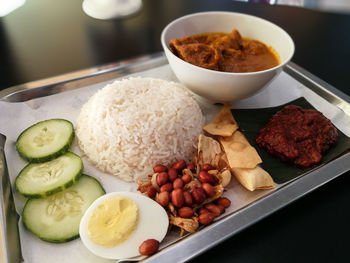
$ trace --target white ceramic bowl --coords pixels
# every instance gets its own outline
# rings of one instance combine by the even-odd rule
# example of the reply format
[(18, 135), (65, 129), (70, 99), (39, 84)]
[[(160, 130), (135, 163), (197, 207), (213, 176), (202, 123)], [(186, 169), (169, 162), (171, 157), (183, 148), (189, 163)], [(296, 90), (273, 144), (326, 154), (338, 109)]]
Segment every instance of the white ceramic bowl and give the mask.
[[(250, 96), (263, 88), (280, 73), (284, 65), (289, 62), (294, 53), (294, 43), (290, 36), (282, 29), (276, 25), (266, 20), (253, 16), (239, 13), (229, 12), (204, 12), (188, 15), (175, 20), (166, 26), (161, 35), (161, 42), (167, 58), (170, 65), (177, 78), (193, 92), (210, 100), (218, 102), (226, 102), (239, 100)], [(271, 69), (257, 72), (241, 73), (221, 72), (202, 68), (191, 64), (179, 58), (170, 51), (168, 43), (172, 39), (207, 32), (230, 32), (234, 29), (238, 29), (242, 36), (258, 40), (272, 47), (279, 54), (281, 64)]]

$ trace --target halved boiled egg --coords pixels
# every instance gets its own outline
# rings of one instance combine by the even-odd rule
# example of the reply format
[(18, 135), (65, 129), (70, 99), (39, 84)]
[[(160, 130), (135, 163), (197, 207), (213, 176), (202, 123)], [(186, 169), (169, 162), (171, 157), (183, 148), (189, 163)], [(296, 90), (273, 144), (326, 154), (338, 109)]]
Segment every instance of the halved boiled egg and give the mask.
[(161, 242), (167, 233), (169, 221), (166, 211), (155, 201), (141, 194), (129, 192), (114, 192), (105, 195), (95, 200), (87, 210), (81, 220), (79, 230), (81, 239), (84, 245), (93, 253), (101, 257), (111, 259), (124, 259), (139, 256), (139, 247), (146, 239), (155, 239)]

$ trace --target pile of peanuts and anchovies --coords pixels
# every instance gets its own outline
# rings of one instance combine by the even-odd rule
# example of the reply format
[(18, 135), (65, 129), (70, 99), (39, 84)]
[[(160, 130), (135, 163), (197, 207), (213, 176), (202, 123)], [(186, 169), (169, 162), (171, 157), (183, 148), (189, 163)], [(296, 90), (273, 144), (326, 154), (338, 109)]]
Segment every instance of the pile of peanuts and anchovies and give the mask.
[(149, 181), (145, 182), (139, 182), (138, 190), (149, 197), (153, 199), (166, 209), (169, 217), (170, 224), (181, 228), (180, 237), (186, 232), (195, 232), (200, 225), (207, 225), (213, 222), (215, 218), (225, 212), (225, 208), (229, 207), (231, 202), (228, 198), (222, 197), (224, 190), (224, 173), (220, 172), (209, 163), (199, 164), (195, 158), (191, 163), (186, 164), (185, 160), (178, 160), (169, 168), (159, 163), (153, 168), (154, 174), (149, 176)]

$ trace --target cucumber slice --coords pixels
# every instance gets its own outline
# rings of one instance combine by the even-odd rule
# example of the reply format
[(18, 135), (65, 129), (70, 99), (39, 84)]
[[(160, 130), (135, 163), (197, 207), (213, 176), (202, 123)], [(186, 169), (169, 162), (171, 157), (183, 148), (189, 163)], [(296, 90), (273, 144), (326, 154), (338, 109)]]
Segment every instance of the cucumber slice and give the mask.
[(48, 196), (65, 189), (72, 185), (81, 174), (82, 173), (83, 165), (81, 158), (77, 155), (71, 152), (68, 152), (55, 159), (44, 163), (31, 163), (24, 167), (15, 180), (15, 184), (17, 191), (27, 197), (36, 198)]
[(73, 186), (64, 190), (49, 197), (36, 199), (29, 199), (24, 208), (22, 216), (23, 222), (26, 228), (41, 239), (46, 241), (58, 243), (69, 241), (79, 237), (79, 227), (80, 221), (84, 213), (94, 200), (106, 193), (105, 192), (100, 183), (93, 177), (86, 175), (82, 175)]
[(73, 140), (74, 136), (74, 129), (72, 123), (66, 120), (62, 119), (49, 119), (51, 120), (42, 121), (35, 124), (31, 126), (22, 132), (17, 139), (16, 144), (17, 149), (21, 157), (28, 161), (37, 163), (51, 160), (59, 156), (68, 151)]

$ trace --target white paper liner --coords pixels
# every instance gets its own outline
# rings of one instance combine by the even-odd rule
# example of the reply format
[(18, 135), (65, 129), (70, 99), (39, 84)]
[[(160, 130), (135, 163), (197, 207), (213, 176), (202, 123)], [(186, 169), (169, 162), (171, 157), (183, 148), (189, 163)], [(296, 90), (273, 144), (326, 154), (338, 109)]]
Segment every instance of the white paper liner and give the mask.
[[(0, 102), (0, 133), (7, 136), (5, 151), (10, 178), (12, 184), (17, 212), (21, 215), (26, 199), (15, 191), (13, 184), (18, 173), (27, 164), (18, 155), (15, 149), (15, 142), (20, 132), (36, 122), (52, 118), (61, 118), (69, 120), (75, 125), (81, 106), (98, 90), (114, 80), (96, 84), (82, 88), (21, 103), (14, 103)], [(320, 111), (336, 125), (338, 129), (350, 137), (350, 118), (342, 111), (322, 98), (288, 75), (282, 72), (269, 86), (257, 94), (247, 99), (234, 103), (236, 108), (260, 108), (276, 106), (286, 103), (299, 97), (304, 96), (316, 109)], [(85, 248), (80, 239), (61, 244), (55, 244), (42, 241), (25, 229), (20, 220), (19, 228), (23, 257), (26, 263), (35, 263), (96, 262), (113, 262), (113, 261), (100, 258), (94, 255)], [(225, 215), (238, 210), (275, 190), (263, 190), (251, 192), (245, 189), (233, 178), (224, 195), (232, 201), (232, 205), (227, 209)], [(90, 164), (83, 155), (84, 173), (94, 176), (101, 182), (107, 193), (114, 191), (136, 191), (137, 187), (136, 183), (127, 183), (100, 171)], [(126, 76), (132, 76), (151, 77), (174, 81), (177, 81), (169, 66), (165, 65), (160, 67)], [(220, 109), (219, 105), (214, 105), (194, 94), (193, 95), (200, 105), (207, 122), (210, 122)], [(167, 235), (161, 247), (166, 246), (178, 240), (178, 232), (174, 231)], [(82, 156), (77, 145), (74, 145), (72, 151)], [(276, 184), (276, 189), (281, 186)]]

